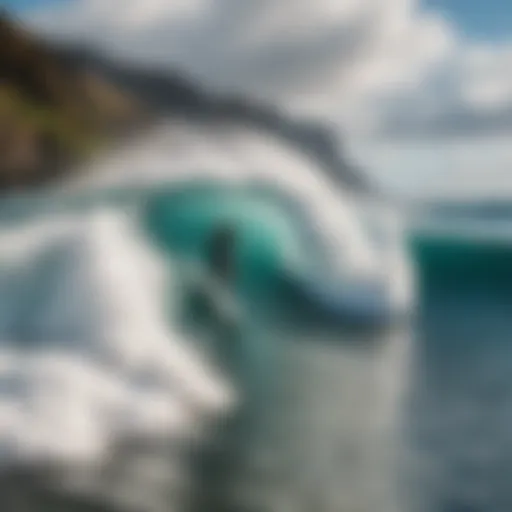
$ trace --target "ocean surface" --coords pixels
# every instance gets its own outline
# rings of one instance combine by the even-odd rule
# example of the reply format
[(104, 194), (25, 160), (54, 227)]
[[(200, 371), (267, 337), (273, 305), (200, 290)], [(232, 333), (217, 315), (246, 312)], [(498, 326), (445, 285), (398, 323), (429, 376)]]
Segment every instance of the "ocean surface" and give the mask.
[[(73, 511), (374, 512), (509, 512), (512, 508), (512, 437), (508, 427), (512, 412), (511, 281), (510, 249), (506, 232), (490, 237), (472, 220), (448, 230), (445, 216), (435, 216), (425, 224), (391, 206), (353, 196), (304, 156), (260, 133), (229, 126), (209, 130), (197, 124), (165, 126), (135, 146), (95, 163), (86, 177), (53, 189), (6, 199), (0, 205), (0, 492), (1, 511)], [(211, 278), (204, 260), (214, 230), (229, 224), (235, 233), (235, 280), (227, 284)]]
[[(510, 264), (512, 254), (509, 233), (510, 220), (503, 208), (497, 208), (495, 215), (482, 214), (481, 204), (474, 207), (469, 203), (463, 212), (437, 214), (421, 222), (421, 226), (409, 239), (420, 273), (419, 283), (420, 299), (417, 328), (418, 338), (418, 353), (414, 366), (410, 418), (414, 444), (419, 454), (421, 491), (425, 497), (425, 510), (453, 512), (500, 512), (512, 509), (512, 493), (509, 483), (512, 476), (512, 439), (510, 432), (512, 397), (512, 351), (510, 343), (512, 331), (512, 268)], [(494, 210), (491, 200), (486, 210)]]

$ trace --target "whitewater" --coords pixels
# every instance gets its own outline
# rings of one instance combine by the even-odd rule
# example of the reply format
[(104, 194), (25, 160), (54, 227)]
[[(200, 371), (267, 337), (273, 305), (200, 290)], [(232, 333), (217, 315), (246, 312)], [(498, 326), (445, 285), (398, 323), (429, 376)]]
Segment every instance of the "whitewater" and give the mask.
[[(97, 510), (215, 510), (400, 512), (407, 500), (399, 481), (401, 413), (412, 348), (408, 315), (414, 304), (414, 276), (404, 248), (402, 219), (391, 206), (355, 195), (296, 148), (249, 127), (175, 120), (165, 123), (126, 147), (101, 156), (64, 183), (37, 192), (6, 198), (0, 206), (0, 459), (7, 482), (13, 468), (31, 475), (30, 483), (20, 483), (9, 492), (29, 510), (39, 510), (41, 492), (54, 507), (65, 506), (71, 495), (103, 507)], [(201, 256), (206, 238), (219, 223), (229, 221), (240, 232), (239, 281), (231, 299), (238, 313), (236, 330), (227, 331), (222, 318), (204, 318), (186, 303), (192, 283), (202, 279)]]

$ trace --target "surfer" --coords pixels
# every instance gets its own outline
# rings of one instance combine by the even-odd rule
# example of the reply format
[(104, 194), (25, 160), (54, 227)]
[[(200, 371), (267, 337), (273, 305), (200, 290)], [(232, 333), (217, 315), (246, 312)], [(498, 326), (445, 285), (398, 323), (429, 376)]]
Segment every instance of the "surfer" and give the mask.
[(192, 316), (203, 325), (208, 325), (216, 330), (223, 331), (228, 328), (233, 328), (238, 324), (237, 306), (235, 294), (236, 267), (235, 254), (237, 237), (236, 232), (232, 225), (226, 223), (222, 223), (214, 229), (212, 234), (206, 242), (203, 254), (202, 263), (203, 270), (197, 278), (190, 290), (191, 292), (189, 304)]
[(211, 276), (218, 280), (224, 285), (228, 285), (232, 284), (235, 276), (235, 252), (236, 236), (234, 228), (229, 224), (224, 224), (215, 229), (211, 237), (207, 248), (206, 263)]

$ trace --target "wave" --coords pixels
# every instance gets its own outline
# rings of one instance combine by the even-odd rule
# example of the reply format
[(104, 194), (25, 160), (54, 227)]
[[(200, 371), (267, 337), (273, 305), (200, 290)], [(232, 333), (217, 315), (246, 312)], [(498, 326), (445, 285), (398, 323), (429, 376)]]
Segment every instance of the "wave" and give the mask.
[(426, 217), (416, 223), (411, 230), (409, 237), (409, 244), (420, 271), (420, 279), (427, 286), (454, 285), (459, 287), (490, 286), (495, 291), (509, 287), (512, 280), (512, 267), (511, 263), (512, 243), (510, 221), (507, 217), (488, 217), (487, 214), (481, 215), (478, 207), (475, 211), (467, 210), (463, 216), (444, 214)]
[[(404, 249), (400, 219), (382, 205), (364, 203), (344, 191), (342, 183), (334, 183), (310, 160), (259, 132), (228, 125), (211, 128), (192, 123), (167, 124), (137, 143), (95, 163), (75, 180), (39, 193), (6, 200), (0, 209), (0, 296), (9, 298), (0, 309), (0, 446), (6, 463), (52, 463), (71, 486), (85, 493), (150, 510), (181, 500), (188, 500), (190, 453), (218, 438), (218, 426), (249, 399), (252, 418), (266, 416), (256, 404), (268, 406), (268, 387), (278, 371), (277, 355), (287, 336), (274, 322), (288, 307), (295, 328), (301, 325), (301, 308), (312, 312), (316, 304), (321, 322), (346, 315), (378, 318), (409, 310), (413, 296), (412, 271)], [(245, 314), (232, 327), (221, 318), (207, 321), (196, 306), (184, 315), (183, 306), (202, 265), (205, 241), (217, 225), (227, 220), (236, 224), (239, 234), (238, 259), (241, 265), (235, 303)], [(403, 362), (405, 341), (396, 336), (388, 351), (374, 351), (360, 357), (361, 377), (356, 379), (351, 372), (340, 377), (352, 392), (379, 367), (379, 379), (392, 382)], [(396, 408), (386, 399), (377, 413), (383, 422), (391, 419)], [(361, 418), (373, 409), (370, 396), (361, 407)], [(339, 354), (338, 362), (349, 368), (353, 357)], [(312, 363), (320, 353), (315, 349), (305, 357)]]
[(380, 281), (386, 290), (385, 298), (398, 310), (408, 310), (414, 295), (414, 277), (403, 243), (404, 228), (403, 221), (393, 205), (364, 200), (346, 190), (341, 179), (338, 183), (311, 159), (260, 131), (230, 123), (220, 124), (214, 128), (191, 122), (177, 122), (170, 126), (165, 124), (149, 136), (146, 140), (95, 166), (96, 175), (93, 179), (87, 178), (71, 185), (70, 189), (113, 191), (122, 189), (149, 190), (161, 189), (164, 184), (176, 187), (198, 181), (227, 186), (238, 192), (240, 188), (266, 189), (266, 195), (273, 194), (282, 210), (285, 204), (302, 223), (302, 231), (307, 230), (310, 237), (313, 232), (326, 257), (325, 274), (316, 276), (316, 281)]

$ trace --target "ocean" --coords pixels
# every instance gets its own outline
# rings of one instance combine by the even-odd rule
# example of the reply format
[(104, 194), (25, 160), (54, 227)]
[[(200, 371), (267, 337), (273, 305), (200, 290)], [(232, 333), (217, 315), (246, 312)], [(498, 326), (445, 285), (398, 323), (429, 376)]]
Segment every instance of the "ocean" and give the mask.
[[(139, 143), (92, 164), (93, 170), (63, 186), (3, 200), (0, 210), (0, 428), (2, 510), (71, 510), (325, 512), (506, 512), (512, 509), (507, 485), (512, 457), (506, 429), (511, 380), (508, 373), (509, 271), (506, 238), (457, 237), (439, 229), (444, 220), (420, 228), (395, 207), (352, 195), (304, 156), (261, 133), (229, 125), (212, 130), (192, 123), (161, 127)], [(212, 234), (226, 224), (234, 231), (234, 279), (227, 284), (211, 278), (205, 260)]]
[(511, 252), (506, 217), (501, 214), (491, 217), (480, 215), (481, 209), (468, 207), (465, 216), (440, 215), (428, 220), (411, 237), (411, 249), (420, 270), (420, 304), (417, 323), (418, 351), (413, 373), (410, 416), (412, 437), (420, 464), (421, 484), (425, 510), (485, 512), (512, 510), (512, 495), (509, 484), (512, 468), (512, 447), (509, 429), (512, 393), (510, 335), (512, 331), (511, 310), (512, 305), (510, 256)]

